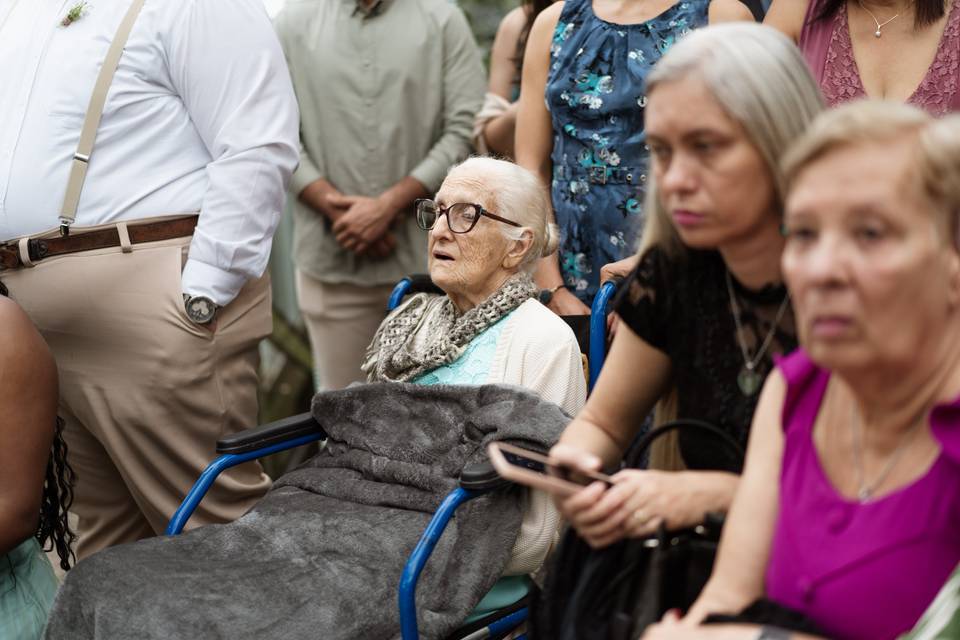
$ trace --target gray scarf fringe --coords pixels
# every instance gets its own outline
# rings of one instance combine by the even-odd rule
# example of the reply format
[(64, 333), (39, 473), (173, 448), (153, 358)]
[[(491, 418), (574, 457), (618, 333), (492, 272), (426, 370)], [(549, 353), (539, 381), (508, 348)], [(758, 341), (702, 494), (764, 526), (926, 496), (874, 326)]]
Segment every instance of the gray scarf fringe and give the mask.
[(428, 372), (457, 360), (472, 340), (529, 299), (536, 297), (540, 291), (528, 274), (519, 273), (512, 276), (493, 294), (480, 304), (461, 315), (449, 297), (417, 293), (394, 311), (381, 325), (367, 351), (362, 368), (367, 375), (367, 382), (408, 382)]

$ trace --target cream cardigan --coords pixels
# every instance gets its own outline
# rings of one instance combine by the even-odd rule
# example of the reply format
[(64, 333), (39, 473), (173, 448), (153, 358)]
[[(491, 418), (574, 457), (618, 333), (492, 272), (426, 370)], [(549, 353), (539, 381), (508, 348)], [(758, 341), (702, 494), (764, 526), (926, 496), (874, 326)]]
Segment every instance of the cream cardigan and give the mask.
[[(499, 337), (487, 383), (516, 384), (539, 394), (543, 399), (557, 404), (569, 415), (575, 415), (586, 401), (586, 386), (580, 350), (573, 332), (565, 322), (537, 301), (529, 300), (522, 304), (508, 317)], [(550, 497), (542, 491), (530, 490), (525, 497), (525, 513), (520, 532), (504, 575), (518, 575), (532, 573), (538, 570), (558, 538), (561, 518)]]

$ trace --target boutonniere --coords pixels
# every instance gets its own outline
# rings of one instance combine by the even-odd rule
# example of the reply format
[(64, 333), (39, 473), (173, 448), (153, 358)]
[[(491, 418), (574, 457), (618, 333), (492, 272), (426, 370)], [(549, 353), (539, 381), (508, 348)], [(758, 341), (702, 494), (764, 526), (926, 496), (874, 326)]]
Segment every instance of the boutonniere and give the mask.
[(81, 0), (72, 6), (60, 23), (61, 26), (65, 28), (84, 17), (88, 11), (90, 5), (85, 0)]

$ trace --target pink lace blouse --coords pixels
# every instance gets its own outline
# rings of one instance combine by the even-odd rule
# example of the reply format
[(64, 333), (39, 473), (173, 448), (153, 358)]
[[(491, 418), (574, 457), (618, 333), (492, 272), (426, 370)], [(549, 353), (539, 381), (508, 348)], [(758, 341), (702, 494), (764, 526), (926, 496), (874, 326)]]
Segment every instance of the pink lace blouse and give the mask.
[[(832, 17), (822, 20), (813, 20), (823, 4), (822, 0), (811, 0), (799, 40), (799, 45), (820, 86), (828, 105), (833, 106), (846, 101), (867, 96), (854, 57), (846, 9), (841, 9)], [(940, 116), (953, 111), (960, 111), (960, 12), (960, 0), (955, 0), (952, 4), (945, 29), (932, 64), (916, 90), (907, 102), (923, 109), (934, 116)]]

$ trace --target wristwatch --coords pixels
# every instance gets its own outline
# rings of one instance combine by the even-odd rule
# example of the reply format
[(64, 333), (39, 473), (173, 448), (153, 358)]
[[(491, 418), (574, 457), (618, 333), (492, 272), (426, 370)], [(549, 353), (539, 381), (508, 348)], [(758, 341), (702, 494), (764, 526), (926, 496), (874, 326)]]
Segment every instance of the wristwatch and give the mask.
[(211, 299), (205, 296), (192, 296), (188, 294), (183, 294), (185, 311), (188, 318), (193, 322), (197, 324), (204, 325), (210, 323), (214, 318), (219, 308)]
[(566, 286), (562, 283), (561, 284), (549, 289), (542, 289), (539, 294), (538, 299), (540, 303), (546, 306), (551, 302), (554, 295), (558, 290)]

